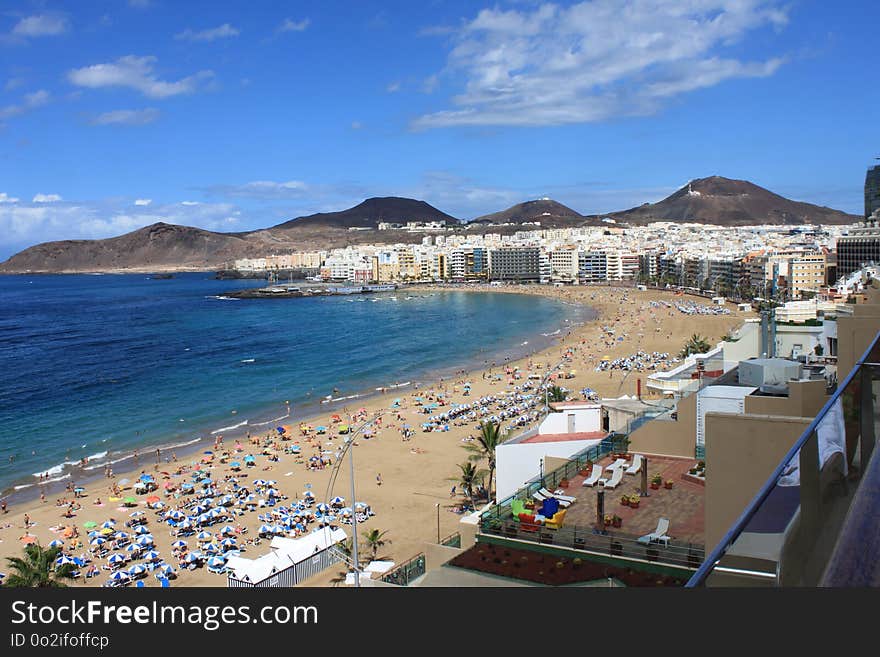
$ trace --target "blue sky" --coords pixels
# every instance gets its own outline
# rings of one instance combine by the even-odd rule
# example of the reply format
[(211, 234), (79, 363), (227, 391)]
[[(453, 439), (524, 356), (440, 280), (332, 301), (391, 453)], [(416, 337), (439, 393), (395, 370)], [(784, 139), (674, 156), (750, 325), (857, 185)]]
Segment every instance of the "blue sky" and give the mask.
[(144, 0), (93, 0), (87, 3), (23, 0), (0, 7), (0, 260), (25, 247), (45, 240), (115, 236), (159, 220), (229, 231), (266, 227), (306, 213), (347, 208), (369, 196), (398, 195), (419, 198), (466, 220), (546, 194), (584, 213), (612, 211), (660, 199), (690, 179), (714, 174), (747, 179), (787, 196), (860, 214), (865, 169), (880, 152), (876, 138), (880, 90), (875, 80), (878, 3), (865, 0), (600, 0), (548, 3), (528, 1), (342, 2), (299, 3)]

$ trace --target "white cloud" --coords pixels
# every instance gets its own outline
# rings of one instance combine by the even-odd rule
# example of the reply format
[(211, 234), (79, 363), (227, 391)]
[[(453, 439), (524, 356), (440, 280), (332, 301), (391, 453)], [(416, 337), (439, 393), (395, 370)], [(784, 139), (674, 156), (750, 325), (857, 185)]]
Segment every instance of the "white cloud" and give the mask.
[(137, 110), (116, 110), (103, 113), (96, 116), (89, 122), (93, 125), (145, 125), (153, 122), (159, 118), (160, 114), (159, 110), (155, 108), (146, 108)]
[(18, 88), (24, 84), (24, 80), (21, 78), (9, 78), (4, 86), (4, 91), (12, 91)]
[(179, 205), (186, 206), (197, 206), (201, 203), (194, 201), (182, 201)]
[(66, 31), (68, 27), (67, 19), (61, 15), (53, 14), (41, 14), (23, 18), (17, 23), (13, 29), (12, 34), (21, 37), (29, 37), (50, 36), (60, 34)]
[(33, 109), (46, 105), (51, 99), (50, 93), (44, 90), (41, 90), (25, 95), (20, 103), (0, 107), (0, 120), (9, 118), (23, 114)]
[(353, 121), (351, 124), (351, 128), (354, 130), (359, 130), (363, 128), (363, 124), (359, 121)]
[(36, 205), (0, 205), (0, 252), (8, 253), (35, 244), (49, 240), (84, 239), (98, 239), (116, 236), (159, 222), (199, 227), (209, 230), (236, 230), (240, 222), (240, 212), (236, 206), (227, 203), (199, 204), (193, 207), (180, 204), (171, 204), (147, 208), (132, 206), (122, 201), (115, 202), (95, 202), (59, 203)]
[(152, 203), (152, 199), (136, 199), (134, 203), (135, 206), (148, 206)]
[(110, 63), (104, 63), (70, 70), (67, 75), (69, 81), (78, 86), (89, 88), (116, 87), (126, 87), (134, 89), (151, 98), (163, 98), (196, 92), (204, 81), (213, 77), (213, 72), (207, 69), (174, 82), (159, 80), (153, 69), (157, 58), (153, 56), (140, 57), (129, 55)]
[(128, 5), (134, 8), (143, 9), (148, 8), (152, 6), (152, 0), (128, 0)]
[(730, 79), (771, 76), (785, 60), (779, 57), (756, 61), (740, 61), (725, 51), (762, 27), (779, 30), (787, 24), (787, 9), (777, 0), (589, 0), (565, 7), (552, 4), (520, 9), (484, 9), (456, 32), (444, 76), (465, 78), (463, 91), (451, 99), (454, 107), (419, 117), (411, 126), (418, 129), (458, 125), (556, 125), (599, 121), (614, 117), (654, 114), (672, 97)]
[(47, 194), (37, 193), (32, 200), (33, 203), (50, 203), (59, 202), (63, 200), (61, 196), (56, 194)]
[(227, 23), (220, 26), (196, 32), (189, 28), (180, 33), (175, 35), (175, 39), (180, 40), (209, 42), (222, 38), (234, 37), (240, 35), (240, 30)]
[(0, 204), (4, 204), (8, 203), (10, 204), (19, 202), (19, 198), (9, 196), (7, 193), (3, 192), (0, 195)]
[(395, 81), (387, 85), (386, 90), (389, 93), (394, 93), (400, 90), (402, 84), (398, 81)]
[(278, 32), (301, 32), (307, 29), (310, 24), (310, 19), (306, 18), (300, 21), (294, 21), (287, 17), (279, 27), (275, 30)]
[(298, 199), (311, 189), (307, 184), (301, 181), (293, 180), (284, 182), (268, 181), (255, 181), (239, 185), (215, 185), (205, 189), (209, 194), (232, 198), (279, 199)]

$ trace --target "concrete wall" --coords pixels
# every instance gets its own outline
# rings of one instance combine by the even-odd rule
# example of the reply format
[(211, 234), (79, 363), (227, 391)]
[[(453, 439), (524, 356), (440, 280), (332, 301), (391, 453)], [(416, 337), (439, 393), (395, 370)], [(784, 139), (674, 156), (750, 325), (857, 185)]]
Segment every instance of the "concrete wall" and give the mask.
[(677, 408), (677, 420), (656, 420), (647, 422), (630, 435), (630, 451), (692, 458), (695, 452), (696, 438), (696, 394), (694, 394), (679, 400)]
[(574, 432), (596, 432), (601, 430), (601, 407), (597, 404), (594, 408), (580, 409), (562, 409), (558, 412), (549, 413), (539, 426), (539, 434), (554, 434), (569, 433), (568, 420), (569, 415), (574, 415)]
[(713, 549), (763, 485), (791, 447), (809, 425), (813, 417), (783, 417), (764, 415), (738, 415), (707, 413), (706, 421), (705, 543), (707, 553)]
[(748, 320), (733, 332), (733, 337), (737, 340), (734, 342), (722, 342), (724, 362), (733, 361), (737, 362), (760, 356), (760, 324), (758, 320)]
[(825, 380), (795, 382), (789, 383), (789, 392), (788, 397), (775, 397), (751, 395), (745, 398), (745, 405), (744, 412), (748, 415), (773, 415), (791, 417), (815, 417), (829, 398), (826, 394)]
[(865, 303), (852, 306), (853, 312), (852, 316), (839, 315), (837, 320), (838, 342), (838, 380), (842, 381), (852, 369), (855, 363), (865, 351), (880, 329), (880, 299), (876, 290), (868, 290)]
[(456, 556), (464, 551), (462, 549), (431, 543), (424, 543), (425, 565), (426, 573), (441, 567)]
[(596, 440), (584, 440), (541, 443), (520, 443), (499, 445), (496, 449), (496, 499), (500, 501), (512, 495), (529, 480), (541, 475), (541, 460), (545, 458), (544, 472), (549, 472), (554, 468), (546, 466), (548, 457), (560, 457), (565, 459), (600, 442), (597, 438)]

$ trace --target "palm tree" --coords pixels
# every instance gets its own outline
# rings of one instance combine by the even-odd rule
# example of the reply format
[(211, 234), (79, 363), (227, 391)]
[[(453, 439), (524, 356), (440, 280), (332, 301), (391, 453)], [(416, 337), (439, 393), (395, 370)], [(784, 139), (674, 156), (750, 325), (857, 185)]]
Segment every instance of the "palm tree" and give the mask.
[(383, 540), (383, 537), (389, 532), (385, 531), (380, 532), (377, 528), (363, 533), (363, 535), (369, 549), (371, 550), (372, 560), (376, 560), (379, 549), (387, 543), (391, 544), (391, 540)]
[(459, 478), (449, 478), (461, 486), (471, 504), (472, 508), (476, 508), (473, 499), (473, 490), (475, 486), (485, 478), (486, 470), (478, 469), (472, 462), (468, 461), (458, 465), (461, 472)]
[(57, 588), (68, 586), (63, 580), (74, 580), (73, 573), (76, 569), (73, 564), (65, 564), (61, 566), (55, 567), (55, 562), (61, 551), (59, 547), (45, 548), (36, 543), (24, 547), (24, 558), (14, 557), (8, 557), (7, 560), (13, 572), (5, 579), (4, 586), (9, 587), (53, 587)]
[(685, 358), (692, 354), (705, 353), (711, 349), (711, 346), (705, 337), (695, 333), (684, 346), (680, 353), (680, 357)]
[(549, 388), (547, 392), (549, 402), (563, 402), (567, 397), (568, 392), (562, 389), (560, 386), (554, 385)]
[(496, 467), (496, 447), (503, 442), (504, 438), (501, 432), (501, 428), (499, 424), (491, 422), (482, 422), (480, 434), (476, 437), (476, 441), (467, 443), (463, 447), (471, 453), (469, 460), (475, 462), (480, 461), (485, 457), (488, 467), (489, 496), (490, 502), (493, 498), (492, 488), (494, 475)]

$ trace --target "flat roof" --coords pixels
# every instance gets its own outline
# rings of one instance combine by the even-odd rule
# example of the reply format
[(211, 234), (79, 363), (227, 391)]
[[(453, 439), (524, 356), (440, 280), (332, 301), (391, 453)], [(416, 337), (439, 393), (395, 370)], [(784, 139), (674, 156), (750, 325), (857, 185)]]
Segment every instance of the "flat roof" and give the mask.
[(579, 432), (546, 434), (539, 434), (520, 441), (520, 444), (533, 443), (568, 442), (569, 441), (594, 440), (601, 440), (607, 437), (609, 433), (602, 431), (596, 432)]

